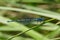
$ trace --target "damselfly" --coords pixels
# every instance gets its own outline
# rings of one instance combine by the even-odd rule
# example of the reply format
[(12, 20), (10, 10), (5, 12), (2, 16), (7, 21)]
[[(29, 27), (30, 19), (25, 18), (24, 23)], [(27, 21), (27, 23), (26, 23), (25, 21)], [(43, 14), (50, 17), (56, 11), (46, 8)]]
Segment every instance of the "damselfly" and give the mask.
[(25, 19), (20, 19), (9, 21), (7, 22), (15, 22), (13, 21), (18, 22), (24, 24), (30, 24), (28, 23), (35, 24), (40, 24), (40, 22), (43, 22), (45, 18), (23, 18)]

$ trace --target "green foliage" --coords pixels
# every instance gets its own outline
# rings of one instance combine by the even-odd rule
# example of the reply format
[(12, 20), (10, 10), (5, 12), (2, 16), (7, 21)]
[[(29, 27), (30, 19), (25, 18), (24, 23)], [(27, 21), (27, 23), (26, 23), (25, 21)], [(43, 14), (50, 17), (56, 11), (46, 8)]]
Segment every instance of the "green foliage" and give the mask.
[[(60, 0), (0, 0), (0, 40), (58, 40), (58, 37), (60, 37), (59, 35), (60, 35), (60, 25), (58, 25), (60, 22), (59, 20), (60, 20), (60, 9), (59, 8), (55, 8), (56, 5), (55, 5), (56, 3), (59, 4), (60, 3)], [(17, 22), (8, 22), (8, 21), (14, 20), (18, 18), (21, 17), (20, 13), (21, 14), (21, 12), (24, 13), (27, 15), (27, 14), (35, 14), (35, 18), (37, 14), (38, 16), (41, 16), (43, 17), (46, 18), (43, 22), (40, 23), (39, 25), (38, 24), (34, 25), (30, 23), (30, 24), (25, 25)], [(37, 8), (38, 5), (40, 5), (41, 6), (41, 5), (48, 5), (49, 4), (50, 7), (49, 7), (49, 9), (54, 9), (54, 11), (56, 11), (56, 12), (52, 12), (47, 10), (45, 10), (41, 8)], [(6, 15), (4, 16), (4, 14), (7, 14), (9, 16), (5, 17)], [(21, 2), (27, 5), (20, 4)], [(54, 21), (55, 23), (51, 22)], [(56, 12), (59, 12), (59, 13), (56, 13)], [(28, 5), (30, 5), (29, 7)], [(15, 15), (17, 15), (16, 17)], [(59, 22), (57, 22), (58, 20)], [(57, 21), (54, 20), (57, 20)], [(29, 3), (27, 4), (27, 3)], [(47, 4), (47, 3), (49, 3)], [(47, 19), (49, 19), (47, 20)], [(53, 4), (53, 5), (52, 4)], [(35, 6), (35, 7), (34, 7)], [(42, 6), (43, 7), (43, 6)], [(52, 6), (53, 6), (53, 7)], [(23, 8), (23, 9), (22, 8)], [(55, 9), (56, 9), (56, 10)], [(8, 13), (8, 14), (7, 14)], [(10, 13), (10, 14), (9, 14)], [(11, 15), (10, 14), (11, 14)], [(18, 14), (18, 15), (17, 15)], [(28, 16), (29, 16), (29, 15)], [(15, 17), (14, 16), (15, 16)], [(57, 22), (57, 23), (56, 22)]]

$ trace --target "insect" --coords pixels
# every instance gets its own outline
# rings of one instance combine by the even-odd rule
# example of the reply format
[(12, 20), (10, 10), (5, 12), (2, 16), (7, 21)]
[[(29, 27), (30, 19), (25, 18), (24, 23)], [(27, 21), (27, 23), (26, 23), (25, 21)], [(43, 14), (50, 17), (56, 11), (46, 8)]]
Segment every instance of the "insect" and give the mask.
[(26, 25), (27, 24), (31, 23), (32, 24), (39, 24), (44, 21), (44, 18), (27, 18), (23, 19), (19, 19), (15, 21)]
[(25, 25), (30, 24), (39, 24), (45, 20), (44, 18), (23, 18), (25, 19), (20, 19), (9, 21), (7, 22), (16, 22), (21, 23)]

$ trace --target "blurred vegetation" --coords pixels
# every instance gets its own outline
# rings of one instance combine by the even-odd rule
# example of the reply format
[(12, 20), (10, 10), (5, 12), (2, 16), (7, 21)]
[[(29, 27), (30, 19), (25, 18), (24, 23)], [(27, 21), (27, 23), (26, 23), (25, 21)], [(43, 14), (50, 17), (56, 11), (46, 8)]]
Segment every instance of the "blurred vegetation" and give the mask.
[[(60, 40), (60, 0), (0, 0), (0, 40)], [(15, 22), (17, 21), (12, 22), (8, 22), (8, 21), (13, 20), (17, 20), (24, 19), (25, 18), (45, 18), (44, 21), (40, 22), (39, 22), (36, 24), (32, 24), (33, 21), (27, 24), (26, 25), (21, 23), (22, 22)], [(35, 21), (34, 23), (36, 23)], [(38, 24), (39, 23), (41, 24)]]

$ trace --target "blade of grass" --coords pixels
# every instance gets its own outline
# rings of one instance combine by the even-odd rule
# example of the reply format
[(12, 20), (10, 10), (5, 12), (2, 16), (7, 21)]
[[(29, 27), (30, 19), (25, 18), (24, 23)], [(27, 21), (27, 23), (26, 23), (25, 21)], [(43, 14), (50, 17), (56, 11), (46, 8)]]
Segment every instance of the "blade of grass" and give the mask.
[[(6, 10), (1, 10), (0, 12), (0, 16), (2, 16), (8, 11)], [(9, 1), (9, 4), (5, 5), (8, 7), (11, 7), (12, 6)], [(12, 0), (11, 3), (14, 1), (15, 0)], [(5, 2), (4, 0), (3, 2)], [(7, 1), (8, 0), (6, 0), (6, 1)]]
[(53, 31), (46, 35), (48, 38), (53, 38), (60, 34), (60, 27), (58, 28), (54, 31)]
[[(57, 14), (52, 13), (48, 14), (50, 13), (45, 13), (39, 12), (28, 10), (21, 9), (8, 7), (0, 7), (0, 9), (5, 10), (9, 10), (22, 12), (30, 13), (40, 15), (52, 18), (60, 20), (60, 14), (56, 13)], [(57, 18), (57, 16), (58, 16), (58, 17)]]
[[(3, 17), (0, 16), (0, 22), (5, 23), (10, 26), (17, 28), (15, 29), (20, 29), (22, 32), (23, 32), (29, 29), (29, 28), (21, 24), (14, 22), (7, 22), (9, 19), (10, 21), (10, 19)], [(40, 34), (33, 30), (31, 30), (25, 33), (30, 36), (36, 40), (52, 40), (45, 37), (41, 34)], [(20, 27), (21, 28), (19, 28), (19, 27)]]
[[(10, 35), (6, 33), (0, 32), (0, 37), (5, 38), (4, 40), (8, 40), (6, 39), (10, 37), (14, 35)], [(13, 40), (29, 40), (27, 39), (34, 40), (31, 38), (26, 38), (19, 36), (12, 39)]]
[(7, 26), (0, 26), (0, 31), (22, 31), (19, 29), (14, 28), (16, 27)]
[(46, 22), (43, 26), (39, 27), (40, 29), (44, 30), (53, 31), (58, 30), (56, 29), (60, 27), (59, 26), (55, 24), (47, 22), (47, 24)]
[[(55, 31), (59, 26), (52, 23), (46, 23), (42, 26), (41, 27), (39, 26), (40, 29), (45, 30), (51, 31)], [(20, 29), (16, 29), (14, 26), (13, 28), (10, 26), (0, 26), (0, 31), (20, 31)], [(45, 26), (44, 25), (47, 25), (47, 27)], [(53, 26), (54, 26), (54, 27), (53, 28)]]

